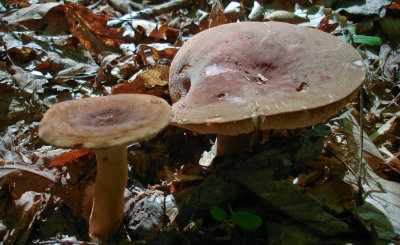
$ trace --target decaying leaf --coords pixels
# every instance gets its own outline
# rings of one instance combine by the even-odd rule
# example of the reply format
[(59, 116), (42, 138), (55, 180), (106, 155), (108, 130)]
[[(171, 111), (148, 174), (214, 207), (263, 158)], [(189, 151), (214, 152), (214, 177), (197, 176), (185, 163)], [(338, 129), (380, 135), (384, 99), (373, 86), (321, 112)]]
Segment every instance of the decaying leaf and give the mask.
[(202, 180), (205, 178), (203, 176), (195, 175), (191, 175), (174, 172), (170, 170), (167, 166), (164, 166), (162, 170), (157, 173), (157, 176), (161, 179), (167, 181), (167, 182), (176, 184), (188, 182), (193, 181), (197, 181)]
[[(344, 11), (349, 14), (358, 15), (375, 15), (379, 14), (382, 9), (383, 8), (391, 4), (391, 1), (387, 0), (367, 0), (361, 3), (355, 0), (350, 0), (352, 1), (340, 1), (340, 3), (337, 10)], [(341, 6), (345, 6), (346, 7), (341, 7)]]
[(107, 27), (108, 16), (100, 15), (96, 15), (89, 9), (80, 5), (70, 2), (65, 1), (66, 11), (66, 16), (69, 23), (71, 27), (71, 33), (78, 38), (83, 46), (88, 49), (95, 52), (110, 51), (119, 52), (119, 44), (124, 42), (122, 29), (114, 29)]
[(384, 140), (385, 137), (388, 137), (397, 129), (395, 128), (399, 128), (400, 116), (395, 116), (390, 119), (384, 124), (374, 133), (371, 135), (370, 136), (370, 140), (371, 138), (372, 142), (376, 143), (380, 141)]
[(264, 20), (285, 22), (293, 24), (297, 24), (305, 22), (306, 22), (310, 21), (306, 18), (301, 17), (291, 12), (283, 10), (277, 10), (265, 16)]
[(76, 149), (66, 152), (62, 153), (62, 154), (55, 157), (50, 164), (49, 167), (58, 167), (74, 163), (79, 161), (79, 165), (82, 165), (82, 161), (84, 163), (89, 160), (81, 160), (84, 158), (91, 160), (94, 156), (94, 153), (88, 150)]
[(256, 1), (254, 1), (254, 4), (252, 9), (249, 15), (248, 16), (249, 19), (253, 21), (259, 21), (264, 19), (264, 9), (262, 5)]
[[(400, 216), (400, 184), (395, 182), (386, 180), (379, 177), (373, 170), (376, 165), (376, 159), (378, 153), (382, 161), (386, 161), (366, 135), (363, 138), (363, 152), (365, 153), (362, 161), (365, 165), (359, 165), (360, 151), (360, 128), (357, 122), (353, 116), (349, 115), (347, 118), (340, 120), (340, 124), (348, 130), (343, 131), (349, 141), (347, 146), (349, 150), (355, 152), (355, 158), (351, 165), (352, 171), (347, 174), (348, 182), (357, 190), (359, 189), (357, 185), (359, 175), (355, 176), (354, 173), (363, 173), (362, 179), (363, 197), (363, 204), (360, 206), (355, 206), (353, 211), (366, 228), (371, 231), (374, 230), (379, 238), (388, 239), (393, 239), (400, 234), (400, 221), (396, 218)], [(372, 154), (374, 157), (370, 157)]]
[[(359, 127), (350, 112), (327, 124), (332, 130), (328, 137), (322, 134), (297, 137), (273, 150), (267, 148), (276, 135), (266, 131), (252, 152), (245, 153), (244, 158), (225, 161), (209, 151), (198, 164), (202, 152), (214, 144), (212, 135), (202, 136), (170, 126), (157, 140), (132, 145), (128, 148), (130, 165), (129, 188), (125, 190), (126, 205), (124, 241), (146, 242), (183, 241), (193, 242), (193, 238), (222, 242), (239, 237), (260, 239), (253, 243), (284, 244), (307, 244), (330, 243), (328, 235), (342, 240), (341, 232), (352, 235), (353, 230), (386, 239), (399, 239), (400, 227), (400, 186), (395, 182), (400, 176), (399, 120), (400, 76), (400, 50), (394, 45), (400, 38), (398, 15), (400, 0), (340, 0), (324, 1), (306, 0), (234, 1), (213, 1), (174, 0), (163, 2), (153, 0), (140, 2), (117, 0), (90, 2), (42, 2), (13, 0), (3, 2), (0, 33), (0, 127), (3, 131), (0, 135), (0, 240), (8, 244), (55, 243), (82, 243), (61, 227), (79, 228), (63, 221), (58, 215), (61, 207), (68, 210), (69, 219), (86, 224), (89, 219), (94, 195), (95, 163), (92, 152), (77, 150), (54, 149), (38, 139), (37, 129), (44, 111), (58, 101), (115, 93), (147, 93), (170, 100), (168, 88), (168, 76), (170, 64), (181, 45), (199, 31), (230, 22), (254, 20), (264, 20), (281, 21), (312, 27), (336, 35), (350, 30), (347, 26), (355, 26), (357, 33), (352, 33), (353, 40), (364, 60), (369, 75), (364, 87), (364, 126), (366, 133), (361, 144)], [(233, 210), (254, 211), (264, 219), (259, 232), (249, 233), (227, 224), (222, 228), (209, 220), (208, 209), (211, 205), (232, 206)], [(268, 77), (259, 75), (255, 81), (260, 85), (268, 85)], [(357, 219), (366, 229), (349, 227)], [(359, 171), (360, 152), (364, 153), (362, 171)], [(282, 131), (282, 138), (295, 136), (287, 131)], [(360, 190), (358, 183), (360, 172), (364, 173)], [(34, 229), (38, 228), (41, 236), (32, 236)], [(78, 234), (86, 240), (86, 231), (80, 230)], [(313, 90), (302, 84), (297, 90)], [(62, 222), (56, 225), (51, 219)], [(208, 166), (213, 160), (216, 166)]]
[(169, 73), (169, 67), (162, 65), (158, 65), (151, 67), (147, 70), (138, 72), (135, 76), (128, 81), (118, 85), (112, 87), (112, 94), (129, 93), (138, 93), (149, 94), (154, 95), (159, 97), (163, 97), (169, 100), (168, 91), (168, 86), (167, 88)]
[(325, 206), (339, 214), (354, 207), (355, 203), (353, 197), (354, 192), (349, 184), (342, 181), (320, 181), (316, 185), (312, 187), (306, 188), (307, 191), (312, 194), (320, 200)]
[(154, 44), (142, 44), (138, 46), (136, 54), (134, 58), (134, 59), (137, 64), (146, 66), (150, 65), (154, 65), (164, 59), (171, 61), (177, 52), (179, 50), (175, 47), (168, 44), (160, 43), (156, 43)]
[(239, 2), (233, 1), (229, 3), (224, 10), (223, 13), (229, 22), (234, 22), (239, 21), (244, 19), (244, 10)]
[(209, 16), (208, 17), (207, 21), (208, 23), (207, 27), (209, 28), (217, 26), (223, 24), (228, 23), (228, 20), (224, 13), (224, 9), (223, 4), (221, 0), (215, 0), (214, 2), (213, 0), (213, 5)]
[(30, 20), (39, 20), (41, 19), (53, 8), (61, 5), (61, 3), (55, 2), (47, 2), (49, 3), (39, 4), (33, 4), (29, 6), (10, 13), (5, 15), (6, 16), (2, 16), (2, 20), (12, 24), (19, 22), (22, 22)]
[[(268, 203), (278, 208), (284, 213), (303, 223), (324, 234), (328, 234), (333, 235), (345, 232), (349, 229), (347, 224), (330, 214), (324, 211), (315, 198), (311, 195), (302, 191), (302, 188), (293, 184), (286, 180), (276, 180), (273, 176), (273, 172), (271, 169), (259, 170), (247, 170), (242, 168), (229, 171), (229, 176), (242, 184)], [(286, 198), (286, 196), (290, 196), (292, 198)]]
[[(379, 60), (380, 66), (383, 71), (384, 76), (390, 80), (394, 82), (395, 82), (394, 79), (400, 75), (400, 48), (399, 50), (395, 50), (387, 44), (385, 44), (381, 46), (379, 56)], [(399, 20), (399, 24), (400, 26), (400, 22)], [(375, 86), (378, 87), (378, 85)]]
[(316, 29), (318, 29), (325, 32), (330, 33), (336, 29), (338, 27), (339, 23), (329, 24), (329, 16), (325, 16), (320, 22)]
[(50, 195), (43, 193), (37, 193), (33, 191), (27, 191), (19, 198), (15, 200), (9, 209), (8, 217), (6, 217), (6, 222), (7, 226), (15, 228), (8, 230), (2, 240), (8, 244), (26, 244), (31, 234), (34, 222), (38, 220), (42, 212), (45, 210), (50, 199)]
[(166, 41), (170, 43), (174, 43), (177, 39), (179, 34), (175, 29), (169, 28), (166, 22), (162, 23), (161, 25), (151, 21), (145, 20), (132, 20), (131, 24), (135, 33), (134, 41), (142, 43), (151, 43), (154, 39), (158, 40), (162, 40)]
[(163, 192), (156, 190), (147, 190), (137, 187), (131, 191), (129, 195), (125, 197), (125, 211), (129, 220), (127, 227), (130, 231), (135, 233), (135, 235), (149, 239), (154, 238), (155, 234), (159, 231), (161, 227), (166, 226), (174, 219), (178, 210), (175, 203), (175, 198), (171, 195), (164, 195)]

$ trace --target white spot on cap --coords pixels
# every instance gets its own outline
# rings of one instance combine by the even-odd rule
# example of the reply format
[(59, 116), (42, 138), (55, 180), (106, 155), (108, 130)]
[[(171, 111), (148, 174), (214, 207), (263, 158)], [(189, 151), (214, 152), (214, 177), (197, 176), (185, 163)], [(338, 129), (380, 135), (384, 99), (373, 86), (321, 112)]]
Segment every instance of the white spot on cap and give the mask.
[(241, 104), (245, 104), (246, 102), (247, 101), (243, 99), (243, 98), (235, 96), (228, 96), (226, 97), (225, 98), (225, 99), (232, 103)]
[(220, 66), (216, 65), (218, 64), (213, 64), (213, 65), (206, 67), (204, 72), (206, 76), (212, 76), (231, 71), (232, 69), (226, 67)]

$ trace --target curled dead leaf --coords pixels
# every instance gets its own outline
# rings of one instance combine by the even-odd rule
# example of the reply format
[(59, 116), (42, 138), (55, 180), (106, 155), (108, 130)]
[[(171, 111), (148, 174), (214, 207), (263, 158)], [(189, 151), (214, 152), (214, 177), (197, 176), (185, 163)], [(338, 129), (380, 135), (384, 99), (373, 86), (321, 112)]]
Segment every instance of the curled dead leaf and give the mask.
[(49, 167), (58, 167), (63, 166), (68, 164), (77, 163), (78, 165), (82, 165), (93, 158), (94, 158), (94, 153), (88, 150), (76, 149), (74, 149), (67, 152), (65, 152), (55, 157), (50, 164)]
[(66, 8), (65, 8), (67, 20), (71, 27), (70, 30), (73, 35), (77, 37), (83, 46), (87, 49), (98, 53), (104, 51), (120, 52), (119, 45), (124, 42), (123, 34), (124, 30), (122, 28), (114, 29), (108, 27), (107, 22), (110, 16), (104, 15), (95, 15), (92, 10), (85, 7), (81, 5), (76, 4), (72, 2), (65, 1), (64, 3)]
[(129, 93), (134, 93), (149, 94), (164, 98), (169, 100), (168, 84), (169, 72), (169, 67), (162, 65), (158, 65), (151, 67), (147, 70), (138, 72), (134, 77), (134, 78), (121, 84), (116, 85), (112, 87), (112, 94)]
[(271, 13), (266, 16), (265, 16), (264, 20), (272, 21), (287, 22), (285, 23), (297, 24), (305, 22), (308, 22), (309, 20), (308, 18), (304, 18), (297, 15), (291, 12), (282, 10), (278, 10)]

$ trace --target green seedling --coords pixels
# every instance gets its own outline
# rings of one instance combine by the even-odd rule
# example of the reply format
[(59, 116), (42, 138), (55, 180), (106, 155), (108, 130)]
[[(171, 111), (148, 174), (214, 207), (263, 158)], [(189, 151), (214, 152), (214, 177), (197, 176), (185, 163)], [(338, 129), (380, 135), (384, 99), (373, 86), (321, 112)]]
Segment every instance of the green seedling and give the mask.
[(353, 43), (362, 44), (373, 46), (379, 46), (382, 42), (381, 38), (373, 36), (359, 35), (358, 36), (355, 32), (355, 27), (346, 27), (348, 28), (344, 28), (348, 31), (348, 34), (345, 34), (341, 36), (339, 36), (339, 38), (345, 41), (350, 43), (352, 39), (352, 41)]
[(211, 216), (216, 220), (222, 222), (229, 222), (234, 224), (237, 225), (243, 229), (248, 230), (253, 230), (257, 228), (262, 224), (262, 220), (260, 216), (255, 215), (246, 211), (242, 211), (232, 212), (232, 214), (228, 221), (227, 219), (227, 215), (225, 211), (219, 207), (217, 206), (211, 206), (209, 209)]

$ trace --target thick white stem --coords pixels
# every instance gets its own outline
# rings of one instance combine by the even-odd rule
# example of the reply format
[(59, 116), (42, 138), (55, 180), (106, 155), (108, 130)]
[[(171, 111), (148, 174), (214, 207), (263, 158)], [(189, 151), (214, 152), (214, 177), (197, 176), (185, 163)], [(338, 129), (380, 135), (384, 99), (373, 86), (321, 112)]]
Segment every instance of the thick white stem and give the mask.
[(122, 222), (124, 211), (124, 192), (127, 182), (128, 173), (127, 156), (127, 151), (125, 146), (108, 149), (99, 150), (95, 150), (97, 162), (97, 173), (95, 189), (95, 193), (91, 215), (89, 223), (89, 234), (92, 240), (97, 242), (101, 241), (105, 241), (111, 238), (117, 230)]

